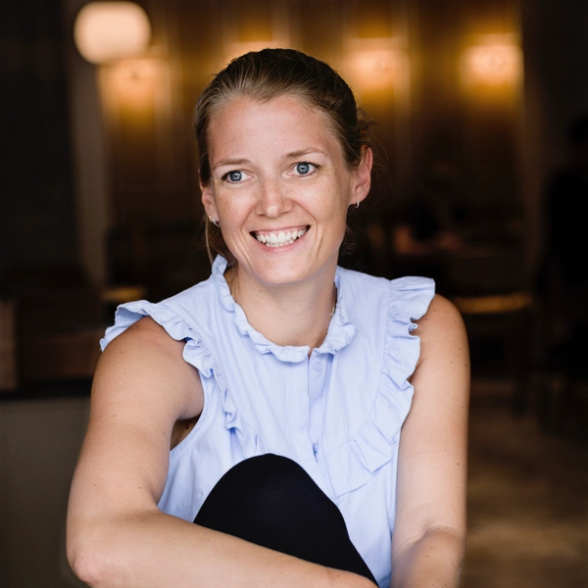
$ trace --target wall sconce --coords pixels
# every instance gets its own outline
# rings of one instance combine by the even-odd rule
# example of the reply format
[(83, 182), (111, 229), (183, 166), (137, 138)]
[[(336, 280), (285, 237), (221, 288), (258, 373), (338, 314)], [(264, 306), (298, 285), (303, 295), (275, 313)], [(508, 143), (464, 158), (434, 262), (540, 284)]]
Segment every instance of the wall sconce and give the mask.
[(169, 71), (165, 61), (151, 58), (135, 58), (131, 59), (120, 60), (116, 63), (102, 69), (100, 79), (103, 95), (104, 106), (108, 114), (112, 116), (116, 113), (119, 117), (122, 109), (126, 113), (125, 118), (131, 117), (137, 120), (154, 115), (151, 111), (155, 106), (159, 113), (168, 106), (169, 98), (166, 91), (169, 86)]
[(520, 78), (521, 68), (521, 49), (513, 43), (491, 37), (485, 42), (467, 49), (464, 53), (462, 59), (462, 79), (466, 85), (502, 86), (516, 84)]
[(151, 34), (151, 27), (147, 16), (142, 8), (133, 2), (90, 2), (79, 11), (74, 26), (74, 39), (79, 52), (88, 61), (95, 64), (101, 64), (124, 58), (143, 54), (148, 46)]
[(361, 91), (385, 90), (391, 88), (397, 90), (406, 90), (406, 84), (408, 65), (406, 54), (402, 51), (389, 49), (368, 49), (366, 50), (356, 50), (348, 52), (345, 58), (345, 69), (349, 74), (353, 84)]

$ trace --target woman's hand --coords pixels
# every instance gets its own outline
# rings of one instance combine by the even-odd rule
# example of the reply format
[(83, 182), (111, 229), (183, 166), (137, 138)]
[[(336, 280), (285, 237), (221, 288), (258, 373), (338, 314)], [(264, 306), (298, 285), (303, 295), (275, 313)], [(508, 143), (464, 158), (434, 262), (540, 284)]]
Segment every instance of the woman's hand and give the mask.
[(401, 434), (398, 481), (396, 521), (394, 530), (392, 552), (393, 588), (443, 587), (449, 588), (458, 586), (460, 568), (465, 544), (466, 524), (466, 490), (467, 424), (470, 372), (468, 345), (462, 319), (455, 307), (444, 298), (436, 296), (425, 316), (419, 321), (416, 332), (421, 342), (421, 356), (411, 381), (415, 390), (413, 403)]

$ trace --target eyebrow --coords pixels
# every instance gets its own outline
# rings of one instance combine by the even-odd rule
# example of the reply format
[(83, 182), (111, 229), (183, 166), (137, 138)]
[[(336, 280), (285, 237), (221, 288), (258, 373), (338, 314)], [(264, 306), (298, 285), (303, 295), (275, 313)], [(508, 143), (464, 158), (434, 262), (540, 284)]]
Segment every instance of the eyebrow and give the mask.
[(285, 158), (292, 159), (300, 157), (305, 155), (312, 154), (317, 153), (315, 154), (320, 154), (326, 156), (327, 154), (322, 150), (318, 148), (314, 147), (310, 147), (308, 148), (292, 152), (286, 154)]
[(217, 162), (215, 164), (212, 169), (215, 169), (219, 167), (241, 165), (245, 163), (249, 163), (249, 160), (245, 158), (240, 158), (236, 159), (224, 159)]
[[(327, 153), (320, 149), (315, 147), (311, 147), (299, 150), (287, 153), (284, 157), (284, 159), (295, 159), (306, 155), (315, 153), (327, 156)], [(219, 161), (214, 164), (213, 169), (226, 166), (238, 166), (243, 164), (250, 163), (250, 160), (246, 158), (229, 158), (227, 159), (223, 159)]]

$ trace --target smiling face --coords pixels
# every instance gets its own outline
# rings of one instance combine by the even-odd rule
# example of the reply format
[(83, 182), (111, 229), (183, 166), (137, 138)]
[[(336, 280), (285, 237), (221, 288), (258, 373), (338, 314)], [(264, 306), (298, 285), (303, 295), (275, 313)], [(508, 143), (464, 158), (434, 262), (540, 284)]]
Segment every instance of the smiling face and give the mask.
[(283, 95), (265, 102), (243, 97), (233, 99), (216, 111), (211, 117), (208, 129), (209, 156), (212, 176), (208, 185), (202, 186), (203, 202), (208, 215), (219, 220), (224, 240), (237, 261), (237, 277), (241, 283), (255, 283), (264, 287), (288, 285), (315, 279), (333, 280), (338, 251), (344, 236), (348, 206), (366, 198), (370, 185), (371, 151), (367, 150), (360, 167), (350, 169), (344, 159), (342, 148), (327, 113), (309, 106), (297, 96)]

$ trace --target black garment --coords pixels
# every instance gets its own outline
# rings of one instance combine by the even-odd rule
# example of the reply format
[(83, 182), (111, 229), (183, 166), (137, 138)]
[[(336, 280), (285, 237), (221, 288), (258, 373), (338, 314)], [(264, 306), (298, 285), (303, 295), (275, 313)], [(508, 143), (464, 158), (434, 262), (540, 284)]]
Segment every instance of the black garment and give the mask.
[(248, 459), (236, 465), (221, 478), (205, 501), (193, 523), (232, 535), (253, 543), (311, 562), (361, 575), (377, 584), (369, 569), (350, 540), (343, 517), (337, 507), (319, 488), (302, 467), (290, 459), (271, 454)]
[(558, 172), (549, 185), (547, 196), (546, 214), (548, 246), (555, 258), (562, 279), (566, 288), (572, 288), (588, 284), (588, 242), (586, 238), (586, 224), (588, 216), (588, 174), (577, 169), (572, 168)]
[(553, 369), (562, 370), (571, 378), (585, 378), (588, 370), (588, 310), (586, 304), (588, 297), (588, 241), (586, 237), (586, 220), (588, 216), (588, 172), (579, 167), (570, 166), (556, 172), (547, 184), (544, 201), (545, 233), (545, 250), (542, 256), (536, 283), (537, 294), (542, 303), (542, 315), (546, 336), (545, 348), (546, 362)]

